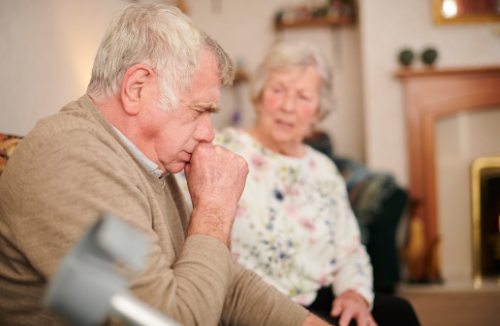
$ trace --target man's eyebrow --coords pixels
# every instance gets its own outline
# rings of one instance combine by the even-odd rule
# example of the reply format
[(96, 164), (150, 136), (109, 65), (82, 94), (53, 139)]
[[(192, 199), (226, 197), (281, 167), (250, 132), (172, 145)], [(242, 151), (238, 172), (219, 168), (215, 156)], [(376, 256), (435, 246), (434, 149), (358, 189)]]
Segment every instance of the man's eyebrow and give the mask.
[(215, 103), (211, 102), (197, 102), (192, 105), (193, 108), (203, 109), (206, 112), (213, 113), (217, 113), (221, 110), (220, 109)]

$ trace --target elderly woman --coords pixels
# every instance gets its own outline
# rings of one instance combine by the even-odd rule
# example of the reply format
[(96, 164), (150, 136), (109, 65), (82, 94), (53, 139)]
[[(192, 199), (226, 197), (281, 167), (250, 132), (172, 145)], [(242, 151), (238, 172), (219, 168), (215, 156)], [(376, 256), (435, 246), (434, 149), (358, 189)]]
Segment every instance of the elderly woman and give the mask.
[[(250, 170), (243, 195), (240, 200), (232, 235), (232, 253), (235, 259), (247, 268), (255, 271), (266, 281), (291, 298), (334, 323), (330, 316), (340, 317), (340, 326), (348, 325), (351, 319), (356, 321), (358, 326), (389, 325), (418, 325), (418, 321), (411, 307), (406, 301), (391, 297), (382, 297), (382, 306), (378, 307), (378, 294), (375, 299), (372, 288), (372, 270), (369, 258), (360, 241), (359, 228), (348, 201), (345, 184), (331, 160), (322, 154), (303, 144), (303, 140), (315, 123), (325, 116), (331, 105), (332, 79), (331, 70), (316, 48), (305, 42), (282, 42), (273, 46), (251, 81), (251, 97), (257, 113), (257, 120), (255, 126), (244, 130), (228, 128), (216, 133), (215, 143), (229, 149), (247, 160)], [(374, 305), (373, 318), (370, 311)]]

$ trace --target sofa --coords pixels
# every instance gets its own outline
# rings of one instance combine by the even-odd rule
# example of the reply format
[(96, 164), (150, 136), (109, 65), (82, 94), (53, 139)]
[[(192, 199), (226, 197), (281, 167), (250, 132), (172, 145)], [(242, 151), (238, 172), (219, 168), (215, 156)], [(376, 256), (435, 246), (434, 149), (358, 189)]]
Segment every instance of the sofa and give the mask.
[(0, 178), (6, 166), (7, 162), (15, 149), (20, 142), (22, 138), (22, 137), (11, 135), (4, 134), (0, 133)]

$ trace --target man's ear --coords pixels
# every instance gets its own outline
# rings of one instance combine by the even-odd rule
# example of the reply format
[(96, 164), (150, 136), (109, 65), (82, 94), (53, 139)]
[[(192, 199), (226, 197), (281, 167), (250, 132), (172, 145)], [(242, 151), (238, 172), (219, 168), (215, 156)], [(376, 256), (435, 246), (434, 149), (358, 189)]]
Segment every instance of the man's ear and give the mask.
[(145, 100), (152, 92), (148, 89), (153, 85), (157, 85), (153, 82), (154, 76), (154, 71), (148, 65), (142, 64), (138, 64), (129, 68), (123, 76), (121, 86), (121, 99), (125, 112), (130, 115), (137, 115), (143, 106)]

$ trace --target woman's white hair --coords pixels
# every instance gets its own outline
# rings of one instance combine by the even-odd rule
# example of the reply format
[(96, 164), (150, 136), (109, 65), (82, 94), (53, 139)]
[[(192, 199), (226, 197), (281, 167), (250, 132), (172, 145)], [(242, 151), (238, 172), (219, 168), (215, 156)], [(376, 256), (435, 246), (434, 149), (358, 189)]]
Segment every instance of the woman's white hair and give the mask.
[(323, 118), (330, 112), (332, 105), (333, 92), (332, 87), (332, 71), (327, 61), (322, 55), (317, 47), (306, 41), (282, 41), (278, 42), (271, 47), (264, 60), (257, 69), (251, 79), (250, 84), (250, 98), (256, 104), (261, 98), (263, 89), (267, 79), (269, 71), (276, 69), (283, 69), (285, 68), (314, 66), (321, 78), (320, 100), (319, 109), (319, 119)]
[(231, 85), (234, 78), (235, 68), (234, 63), (217, 42), (212, 39), (193, 24), (191, 20), (176, 7), (165, 5), (155, 5), (133, 4), (121, 8), (114, 16), (101, 43), (95, 58), (91, 79), (86, 93), (99, 103), (114, 95), (119, 95), (123, 76), (130, 67), (137, 64), (148, 64), (158, 75), (159, 96), (158, 107), (165, 111), (173, 111), (178, 107), (179, 101), (178, 94), (183, 91), (190, 91), (191, 77), (199, 65), (202, 52), (207, 48), (211, 50), (218, 64), (221, 81), (222, 85)]

